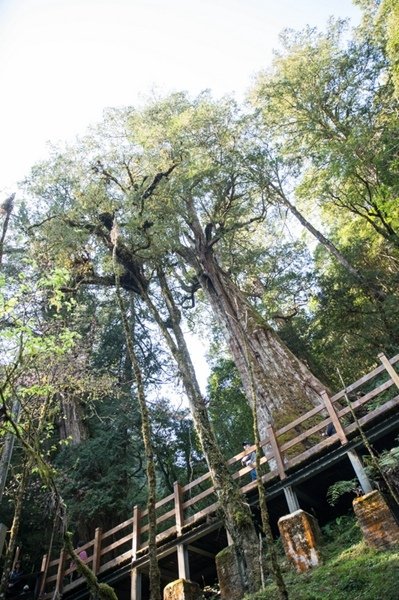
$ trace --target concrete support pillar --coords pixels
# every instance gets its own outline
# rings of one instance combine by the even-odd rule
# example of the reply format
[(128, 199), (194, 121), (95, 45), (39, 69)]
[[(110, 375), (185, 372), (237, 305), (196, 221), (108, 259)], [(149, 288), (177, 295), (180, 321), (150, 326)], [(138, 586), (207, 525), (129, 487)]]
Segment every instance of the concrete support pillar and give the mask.
[(131, 574), (131, 600), (142, 600), (142, 574), (137, 568), (133, 568)]
[(235, 551), (234, 545), (229, 545), (216, 555), (215, 559), (218, 578), (220, 589), (220, 594), (221, 600), (241, 600), (245, 594), (245, 591), (240, 573)]
[(200, 600), (202, 595), (200, 586), (196, 583), (182, 579), (179, 579), (170, 583), (164, 588), (163, 597), (164, 600)]
[(278, 524), (286, 556), (295, 567), (298, 572), (304, 572), (320, 564), (321, 560), (320, 554), (318, 548), (321, 538), (321, 533), (316, 519), (311, 515), (302, 510), (298, 510), (279, 519)]
[(288, 486), (284, 487), (284, 492), (289, 512), (292, 513), (298, 510), (300, 510), (300, 507), (296, 493), (292, 486)]
[(367, 494), (373, 491), (373, 488), (363, 466), (362, 462), (359, 456), (355, 450), (348, 450), (347, 455), (351, 463), (359, 482), (364, 494)]
[(365, 540), (368, 545), (378, 550), (387, 550), (399, 544), (399, 526), (384, 498), (378, 490), (375, 490), (359, 498), (354, 499), (353, 504), (354, 511)]
[(177, 547), (178, 569), (179, 580), (189, 580), (190, 578), (189, 562), (187, 546), (183, 544), (178, 544)]

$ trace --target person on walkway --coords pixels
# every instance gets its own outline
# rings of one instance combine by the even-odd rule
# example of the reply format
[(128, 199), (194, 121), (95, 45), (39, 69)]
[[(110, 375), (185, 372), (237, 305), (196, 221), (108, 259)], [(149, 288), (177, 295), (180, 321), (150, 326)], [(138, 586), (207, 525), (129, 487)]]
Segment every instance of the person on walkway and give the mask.
[[(250, 448), (252, 444), (248, 441), (245, 441), (242, 443), (244, 451), (247, 451), (247, 454), (243, 457), (241, 461), (242, 465), (246, 467), (250, 466), (254, 467), (256, 463), (256, 452), (254, 451), (249, 452), (249, 448)], [(254, 468), (250, 471), (251, 481), (255, 481), (257, 478), (256, 469)]]
[(79, 557), (82, 561), (82, 562), (86, 562), (88, 558), (88, 556), (86, 550), (81, 550), (81, 549), (84, 544), (84, 542), (80, 541), (77, 545), (77, 549), (76, 551)]
[[(75, 551), (78, 556), (82, 562), (86, 562), (88, 558), (88, 556), (86, 550), (80, 548), (84, 545), (84, 541), (79, 541), (77, 545), (77, 547)], [(71, 570), (70, 579), (71, 582), (79, 576), (76, 569), (76, 565), (74, 561), (72, 561), (70, 565)]]
[(17, 587), (19, 587), (17, 585), (21, 578), (23, 577), (24, 573), (21, 567), (21, 563), (18, 559), (18, 561), (16, 561), (14, 567), (10, 573), (8, 581), (8, 590), (12, 590)]

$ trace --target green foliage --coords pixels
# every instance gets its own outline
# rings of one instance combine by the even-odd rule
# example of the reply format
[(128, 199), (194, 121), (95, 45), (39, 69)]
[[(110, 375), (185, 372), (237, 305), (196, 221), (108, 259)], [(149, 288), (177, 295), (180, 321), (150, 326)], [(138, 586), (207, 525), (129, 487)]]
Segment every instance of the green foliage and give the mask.
[[(382, 489), (388, 493), (390, 491), (385, 489), (387, 487), (381, 473), (385, 476), (393, 487), (399, 490), (399, 445), (389, 450), (385, 450), (376, 458), (380, 471), (378, 470), (374, 461), (368, 454), (364, 458), (365, 470), (370, 479), (374, 481)], [(342, 496), (348, 493), (357, 494), (361, 491), (358, 480), (356, 479), (338, 481), (329, 487), (327, 494), (327, 500), (333, 507)]]
[(59, 468), (59, 475), (58, 479), (61, 492), (67, 505), (71, 523), (83, 537), (91, 537), (96, 526), (110, 527), (126, 518), (134, 504), (144, 502), (145, 498), (145, 478), (142, 458), (137, 447), (133, 445), (127, 426), (128, 420), (121, 415), (112, 422), (107, 423), (108, 427), (103, 432), (97, 431), (96, 437), (90, 438), (79, 445), (66, 448), (58, 454), (55, 463)]
[(187, 409), (175, 408), (172, 403), (166, 399), (156, 401), (150, 409), (154, 450), (156, 457), (157, 479), (160, 486), (159, 495), (173, 493), (173, 485), (177, 480), (182, 486), (206, 472), (206, 465), (199, 444), (192, 420)]
[(377, 469), (375, 464), (370, 457), (365, 456), (365, 462), (371, 478), (375, 481), (379, 488), (386, 494), (389, 499), (390, 495), (390, 491), (385, 480), (386, 479), (396, 493), (399, 493), (399, 446), (396, 446), (391, 449), (383, 451), (377, 458), (379, 469)]
[(356, 478), (349, 480), (343, 480), (336, 482), (328, 488), (327, 495), (327, 499), (330, 505), (334, 506), (343, 495), (349, 493), (355, 494), (358, 490), (359, 484), (358, 480)]
[(220, 358), (215, 364), (210, 375), (207, 392), (209, 399), (209, 412), (220, 447), (226, 459), (242, 451), (242, 441), (253, 439), (253, 424), (252, 413), (241, 387), (239, 375), (232, 361), (228, 359)]

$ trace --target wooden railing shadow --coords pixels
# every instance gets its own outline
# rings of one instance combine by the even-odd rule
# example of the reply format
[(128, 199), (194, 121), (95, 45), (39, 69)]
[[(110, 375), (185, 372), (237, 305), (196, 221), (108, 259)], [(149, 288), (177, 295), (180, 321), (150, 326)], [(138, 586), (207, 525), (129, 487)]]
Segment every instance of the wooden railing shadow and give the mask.
[[(351, 437), (356, 434), (358, 427), (352, 415), (353, 410), (360, 425), (365, 428), (399, 406), (399, 376), (394, 367), (399, 361), (399, 354), (389, 360), (380, 353), (381, 365), (360, 379), (331, 397), (323, 393), (323, 403), (278, 430), (274, 430), (273, 426), (268, 426), (267, 437), (260, 442), (264, 453), (261, 459), (262, 470), (268, 471), (261, 475), (263, 484), (275, 479), (283, 481), (289, 474), (322, 453), (329, 451), (332, 446), (345, 445)], [(174, 540), (178, 546), (180, 536), (218, 511), (218, 503), (209, 472), (183, 486), (175, 483), (174, 492), (156, 503), (157, 525), (158, 530), (157, 541), (159, 547)], [(82, 547), (88, 554), (87, 563), (96, 575), (103, 575), (119, 567), (142, 559), (148, 551), (148, 512), (135, 505), (131, 518), (105, 532), (96, 528), (95, 537)], [(44, 555), (41, 569), (42, 575), (41, 596), (45, 599), (52, 597), (55, 591), (69, 592), (85, 583), (81, 577), (71, 581), (72, 567), (68, 565), (62, 550), (60, 556), (50, 561)], [(254, 446), (245, 452), (241, 452), (226, 461), (233, 477), (238, 480), (242, 494), (256, 489), (256, 481), (247, 483), (251, 467), (242, 467), (241, 460), (246, 452), (254, 450)], [(331, 422), (335, 431), (331, 436), (326, 436), (327, 427)], [(346, 398), (350, 399), (351, 408), (347, 405)]]

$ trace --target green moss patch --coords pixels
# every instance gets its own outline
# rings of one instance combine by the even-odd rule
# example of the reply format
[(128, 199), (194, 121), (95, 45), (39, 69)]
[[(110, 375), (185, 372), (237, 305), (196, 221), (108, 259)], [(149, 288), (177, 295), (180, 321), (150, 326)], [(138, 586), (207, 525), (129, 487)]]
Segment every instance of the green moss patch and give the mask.
[[(354, 519), (341, 517), (335, 525), (330, 525), (323, 529), (325, 543), (322, 548), (324, 564), (315, 569), (304, 574), (298, 574), (290, 567), (281, 553), (280, 557), (283, 573), (290, 599), (295, 600), (355, 600), (397, 600), (398, 596), (399, 572), (399, 548), (395, 551), (379, 552), (368, 548), (363, 541), (359, 541), (359, 535)], [(264, 600), (278, 597), (276, 588), (269, 578), (264, 590), (252, 595), (247, 595), (244, 600)]]

